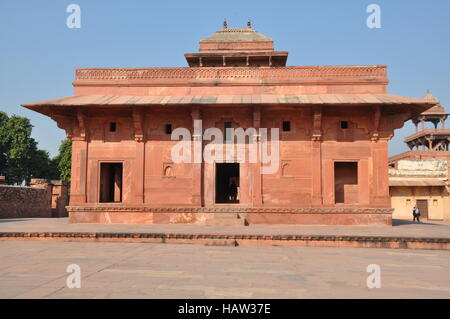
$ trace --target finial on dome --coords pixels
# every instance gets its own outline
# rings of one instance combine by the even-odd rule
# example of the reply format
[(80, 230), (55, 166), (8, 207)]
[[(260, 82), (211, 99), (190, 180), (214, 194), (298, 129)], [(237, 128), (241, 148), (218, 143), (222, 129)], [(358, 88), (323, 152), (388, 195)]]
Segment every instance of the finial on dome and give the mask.
[(223, 24), (223, 29), (227, 29), (228, 28), (227, 21), (225, 18)]
[(252, 28), (251, 24), (251, 20), (249, 19), (247, 23), (247, 28), (251, 29)]
[(424, 98), (425, 100), (438, 102), (439, 107), (440, 106), (440, 102), (439, 99), (438, 99), (431, 93), (430, 89), (427, 89), (427, 92)]

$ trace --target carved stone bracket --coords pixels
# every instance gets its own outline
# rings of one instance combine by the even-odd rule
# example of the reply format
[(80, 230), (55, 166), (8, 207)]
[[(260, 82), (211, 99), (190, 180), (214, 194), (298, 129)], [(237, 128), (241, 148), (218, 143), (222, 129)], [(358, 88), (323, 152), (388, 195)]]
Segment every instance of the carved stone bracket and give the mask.
[(74, 134), (73, 130), (74, 130), (75, 121), (74, 116), (72, 116), (61, 114), (57, 114), (53, 112), (49, 115), (57, 124), (58, 128), (64, 129), (66, 133), (66, 137), (69, 139), (73, 139)]
[(143, 108), (141, 107), (134, 106), (132, 115), (133, 119), (134, 137), (136, 142), (141, 142), (144, 140), (143, 121), (144, 116), (143, 115)]
[(374, 107), (374, 114), (373, 125), (374, 129), (372, 133), (371, 134), (371, 139), (373, 142), (377, 142), (379, 139), (379, 130), (381, 115), (381, 107), (378, 105)]
[(87, 135), (87, 118), (83, 109), (79, 108), (78, 107), (76, 114), (76, 116), (78, 124), (78, 128), (79, 132), (78, 136), (74, 137), (74, 139), (84, 141), (86, 141)]
[(312, 141), (321, 141), (322, 139), (322, 107), (320, 106), (314, 106), (313, 109), (313, 124)]

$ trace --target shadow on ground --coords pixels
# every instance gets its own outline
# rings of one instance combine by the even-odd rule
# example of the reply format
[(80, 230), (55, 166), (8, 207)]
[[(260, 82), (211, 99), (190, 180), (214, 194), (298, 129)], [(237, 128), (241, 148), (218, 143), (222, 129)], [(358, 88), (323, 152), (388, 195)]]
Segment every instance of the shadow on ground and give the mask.
[(392, 222), (392, 226), (399, 226), (415, 224), (418, 225), (426, 225), (445, 226), (441, 224), (432, 223), (428, 222), (423, 222), (417, 223), (419, 222), (414, 222), (411, 220), (397, 219), (393, 219)]
[(12, 219), (8, 218), (3, 218), (5, 219), (0, 218), (0, 223), (14, 222), (23, 221), (27, 221), (32, 220), (34, 219), (24, 218), (16, 218)]

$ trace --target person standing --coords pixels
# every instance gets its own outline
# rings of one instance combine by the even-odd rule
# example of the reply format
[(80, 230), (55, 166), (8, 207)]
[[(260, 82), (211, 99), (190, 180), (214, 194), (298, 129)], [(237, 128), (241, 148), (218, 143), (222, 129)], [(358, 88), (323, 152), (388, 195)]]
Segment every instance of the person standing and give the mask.
[(420, 222), (420, 218), (419, 220), (420, 215), (420, 211), (418, 207), (416, 205), (413, 209), (413, 222), (415, 222), (417, 218), (417, 222), (421, 223)]
[(230, 195), (231, 199), (231, 201), (237, 201), (237, 195), (238, 191), (236, 183), (233, 180), (232, 183), (229, 188)]

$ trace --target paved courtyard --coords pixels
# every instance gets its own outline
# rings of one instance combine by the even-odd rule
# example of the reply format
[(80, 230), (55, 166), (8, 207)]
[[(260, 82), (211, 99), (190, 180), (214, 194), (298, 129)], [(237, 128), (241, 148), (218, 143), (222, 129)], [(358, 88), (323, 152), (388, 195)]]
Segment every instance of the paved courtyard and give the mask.
[[(174, 245), (134, 243), (25, 242), (0, 242), (0, 298), (450, 298), (450, 251), (331, 248), (271, 247), (232, 247), (172, 244)], [(368, 289), (365, 282), (370, 274), (365, 271), (369, 264), (378, 264), (381, 268), (381, 288)], [(70, 274), (65, 272), (69, 263), (81, 266), (81, 288), (67, 288), (66, 279)]]

